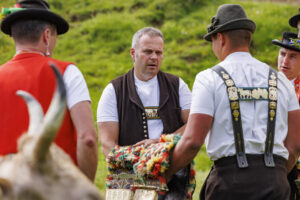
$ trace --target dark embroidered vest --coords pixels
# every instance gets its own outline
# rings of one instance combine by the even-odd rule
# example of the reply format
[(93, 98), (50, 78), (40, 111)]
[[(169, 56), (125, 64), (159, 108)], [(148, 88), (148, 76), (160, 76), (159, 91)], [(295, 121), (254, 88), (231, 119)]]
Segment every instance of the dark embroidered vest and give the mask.
[[(142, 140), (149, 138), (148, 131), (147, 119), (144, 107), (138, 95), (135, 87), (134, 78), (134, 69), (131, 69), (128, 73), (111, 81), (114, 87), (116, 93), (117, 105), (119, 120), (119, 139), (118, 144), (122, 146), (134, 144)], [(181, 110), (179, 102), (179, 79), (177, 76), (159, 71), (157, 75), (159, 85), (160, 89), (160, 96), (158, 112), (163, 124), (163, 133), (171, 133), (175, 131), (179, 128), (184, 124), (181, 118)]]

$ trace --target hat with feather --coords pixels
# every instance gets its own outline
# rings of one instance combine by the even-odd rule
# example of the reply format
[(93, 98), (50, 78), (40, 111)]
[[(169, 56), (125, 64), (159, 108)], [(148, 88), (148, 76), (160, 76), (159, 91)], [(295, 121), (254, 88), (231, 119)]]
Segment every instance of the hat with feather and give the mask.
[(48, 3), (46, 1), (42, 0), (24, 0), (19, 2), (12, 8), (2, 8), (2, 14), (4, 17), (1, 23), (1, 31), (5, 33), (6, 34), (11, 35), (11, 25), (18, 20), (31, 19), (43, 20), (55, 25), (57, 29), (57, 34), (63, 34), (67, 32), (69, 28), (69, 25), (65, 19), (64, 19), (60, 16), (50, 11), (50, 7)]

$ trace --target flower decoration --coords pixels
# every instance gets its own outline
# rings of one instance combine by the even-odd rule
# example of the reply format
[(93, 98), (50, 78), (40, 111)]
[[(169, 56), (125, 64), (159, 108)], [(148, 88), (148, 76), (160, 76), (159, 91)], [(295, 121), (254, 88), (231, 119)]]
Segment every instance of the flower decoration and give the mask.
[[(164, 193), (168, 190), (166, 181), (164, 175), (165, 171), (170, 167), (169, 160), (170, 153), (179, 141), (181, 137), (179, 134), (164, 134), (160, 136), (159, 143), (152, 144), (148, 146), (139, 146), (135, 147), (131, 146), (116, 146), (109, 154), (107, 159), (108, 171), (108, 175), (106, 181), (106, 185), (107, 189), (128, 189), (133, 191), (139, 188), (146, 188), (154, 190), (158, 193)], [(187, 190), (188, 190), (187, 196), (184, 200), (190, 200), (195, 189), (196, 184), (195, 177), (194, 162), (191, 163), (190, 180)]]
[(15, 12), (26, 9), (27, 8), (21, 8), (20, 4), (18, 3), (16, 4), (12, 7), (8, 8), (4, 7), (2, 7), (1, 14), (1, 20), (2, 20), (8, 15)]
[(299, 192), (300, 192), (300, 160), (298, 160), (297, 163), (296, 167), (297, 166), (298, 177), (295, 181), (296, 184)]
[(300, 40), (298, 39), (290, 38), (290, 40), (289, 45), (299, 48), (300, 48)]

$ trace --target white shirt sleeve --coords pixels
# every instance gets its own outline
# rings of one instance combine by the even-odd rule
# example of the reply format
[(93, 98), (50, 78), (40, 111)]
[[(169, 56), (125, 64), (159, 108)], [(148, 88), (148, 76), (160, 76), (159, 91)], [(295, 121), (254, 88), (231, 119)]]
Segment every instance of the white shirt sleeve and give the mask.
[(192, 96), (191, 92), (187, 84), (180, 78), (179, 79), (179, 98), (180, 106), (182, 110), (190, 109), (191, 104), (191, 100)]
[(67, 103), (68, 109), (69, 109), (77, 103), (81, 101), (91, 101), (91, 99), (89, 93), (88, 88), (82, 73), (80, 71), (75, 65), (71, 64), (70, 64), (65, 71), (63, 78), (66, 87), (67, 95)]
[(105, 88), (102, 93), (101, 97), (98, 104), (97, 113), (97, 122), (102, 122), (111, 121), (118, 122), (119, 120), (118, 118), (117, 103), (115, 90), (111, 82)]
[(215, 85), (212, 76), (213, 78), (212, 71), (210, 70), (204, 70), (197, 75), (193, 86), (192, 95), (192, 102), (191, 107), (190, 114), (196, 113), (207, 114), (211, 116), (214, 116), (214, 93), (213, 91), (215, 90), (214, 85)]

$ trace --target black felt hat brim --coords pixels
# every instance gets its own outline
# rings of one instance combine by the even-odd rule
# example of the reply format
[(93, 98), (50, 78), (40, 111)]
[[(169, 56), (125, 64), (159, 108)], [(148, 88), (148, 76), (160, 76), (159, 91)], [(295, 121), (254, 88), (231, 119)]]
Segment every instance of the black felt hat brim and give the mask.
[(216, 33), (232, 30), (241, 29), (245, 29), (251, 31), (252, 33), (255, 31), (256, 27), (255, 23), (252, 20), (248, 19), (236, 19), (238, 20), (233, 20), (221, 25), (214, 30), (206, 34), (203, 38), (208, 41), (212, 41), (211, 38), (212, 35)]
[(50, 11), (42, 9), (29, 8), (27, 9), (21, 10), (10, 14), (6, 16), (3, 20), (1, 24), (1, 30), (5, 33), (9, 35), (11, 35), (11, 26), (14, 22), (18, 20), (31, 19), (43, 20), (51, 23), (52, 24), (56, 25), (57, 29), (57, 34), (63, 34), (67, 32), (69, 28), (69, 25), (66, 20), (63, 19), (63, 18), (56, 14)]
[(291, 26), (297, 28), (297, 24), (299, 20), (300, 22), (300, 14), (296, 15), (290, 18), (289, 23)]
[(286, 44), (283, 43), (276, 39), (271, 41), (273, 42), (272, 43), (278, 46), (288, 49), (295, 51), (300, 52), (300, 49), (294, 46), (293, 46)]

